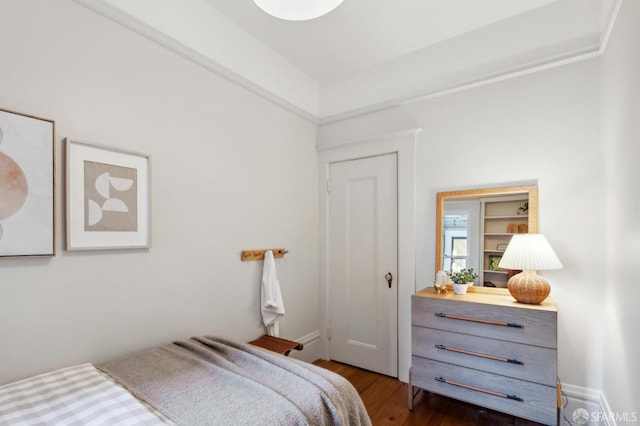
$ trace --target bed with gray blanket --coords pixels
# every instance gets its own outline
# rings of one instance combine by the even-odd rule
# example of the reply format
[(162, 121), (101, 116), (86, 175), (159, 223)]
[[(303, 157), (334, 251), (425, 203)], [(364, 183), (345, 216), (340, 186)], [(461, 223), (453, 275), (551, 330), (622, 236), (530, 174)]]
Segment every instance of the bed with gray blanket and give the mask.
[[(101, 416), (106, 419), (127, 419), (129, 412), (154, 417), (151, 421), (143, 423), (139, 420), (132, 423), (118, 422), (124, 424), (230, 425), (371, 425), (370, 421), (359, 395), (347, 380), (325, 369), (252, 346), (209, 336), (193, 338), (139, 352), (89, 370), (90, 364), (83, 365), (80, 369), (86, 378), (70, 377), (76, 370), (50, 373), (65, 377), (70, 384), (64, 386), (48, 377), (0, 387), (0, 424), (20, 424), (17, 420), (26, 419), (25, 424), (31, 424), (34, 419), (45, 419), (41, 424), (66, 424), (64, 416), (81, 414), (94, 420), (92, 424), (111, 424), (112, 420), (96, 421)], [(119, 394), (124, 389), (134, 402), (120, 400), (114, 403), (114, 394)], [(61, 394), (61, 398), (51, 396), (45, 386), (49, 387)], [(33, 388), (41, 386), (37, 394), (47, 396), (34, 398)], [(66, 404), (80, 407), (77, 411), (64, 409)], [(67, 417), (79, 424), (87, 424), (75, 417)], [(45, 418), (55, 418), (55, 422), (48, 422)], [(131, 404), (144, 405), (144, 410)], [(114, 407), (105, 408), (109, 403)]]

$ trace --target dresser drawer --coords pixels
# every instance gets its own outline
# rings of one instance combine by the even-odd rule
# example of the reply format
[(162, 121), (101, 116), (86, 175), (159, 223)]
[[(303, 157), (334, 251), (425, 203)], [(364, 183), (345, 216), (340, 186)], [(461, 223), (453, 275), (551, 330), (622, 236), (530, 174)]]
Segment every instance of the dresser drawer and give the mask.
[(549, 310), (530, 308), (525, 305), (513, 303), (514, 306), (482, 303), (474, 303), (463, 299), (457, 300), (450, 297), (440, 298), (412, 295), (412, 325), (462, 333), (513, 342), (522, 343), (555, 349), (557, 345), (556, 318), (557, 314), (556, 310)]
[(555, 349), (533, 346), (458, 333), (421, 327), (412, 326), (412, 354), (421, 357), (463, 366), (551, 386), (555, 386), (557, 377), (556, 365), (557, 353)]
[[(428, 391), (489, 408), (509, 414), (547, 424), (556, 424), (556, 388), (521, 380), (514, 379), (455, 365), (414, 356), (412, 360), (411, 379), (412, 384)], [(513, 399), (504, 397), (508, 395)]]

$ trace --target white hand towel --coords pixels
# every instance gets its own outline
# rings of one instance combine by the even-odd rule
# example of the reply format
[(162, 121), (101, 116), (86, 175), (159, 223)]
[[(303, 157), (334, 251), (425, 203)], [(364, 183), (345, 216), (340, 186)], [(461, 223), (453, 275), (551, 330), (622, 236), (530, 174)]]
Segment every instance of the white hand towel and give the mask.
[(278, 279), (277, 277), (275, 263), (272, 251), (265, 251), (262, 280), (261, 295), (261, 306), (263, 322), (267, 329), (267, 334), (273, 336), (279, 336), (278, 320), (285, 314), (285, 311)]

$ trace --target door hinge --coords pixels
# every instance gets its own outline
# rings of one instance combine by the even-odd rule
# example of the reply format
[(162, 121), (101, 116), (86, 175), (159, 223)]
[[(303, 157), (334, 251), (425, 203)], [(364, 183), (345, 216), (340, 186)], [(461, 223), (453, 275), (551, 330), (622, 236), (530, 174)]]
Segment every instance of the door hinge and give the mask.
[(331, 327), (328, 327), (327, 330), (327, 337), (328, 341), (331, 341), (332, 336), (331, 335)]
[(332, 185), (331, 180), (327, 180), (326, 185), (326, 189), (327, 193), (331, 193), (332, 189)]

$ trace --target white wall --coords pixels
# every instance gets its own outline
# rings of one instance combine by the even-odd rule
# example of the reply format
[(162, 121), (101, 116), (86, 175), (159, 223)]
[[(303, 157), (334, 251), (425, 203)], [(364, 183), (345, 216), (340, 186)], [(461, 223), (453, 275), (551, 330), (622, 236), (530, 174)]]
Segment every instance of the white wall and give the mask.
[(604, 390), (612, 412), (628, 418), (634, 413), (640, 420), (640, 370), (637, 362), (640, 357), (640, 340), (638, 334), (640, 291), (635, 272), (640, 256), (640, 198), (639, 194), (640, 170), (638, 161), (640, 157), (640, 51), (637, 44), (640, 39), (640, 2), (624, 0), (602, 61), (603, 73), (603, 143), (605, 147), (606, 199), (606, 279), (603, 284), (608, 297), (605, 312), (605, 337), (601, 343), (604, 353)]
[[(36, 259), (0, 259), (0, 384), (53, 368), (84, 362), (98, 363), (141, 348), (208, 332), (246, 341), (263, 333), (259, 311), (261, 262), (239, 262), (241, 249), (286, 247), (291, 253), (277, 262), (287, 313), (280, 326), (283, 337), (296, 338), (318, 332), (318, 174), (315, 126), (69, 0), (3, 0), (0, 4), (0, 107), (56, 120), (56, 169), (57, 257)], [(153, 246), (150, 250), (71, 252), (63, 251), (63, 164), (61, 140), (68, 137), (150, 153), (153, 163)]]
[(604, 230), (603, 197), (604, 190), (603, 147), (600, 141), (600, 70), (598, 60), (589, 60), (409, 105), (405, 108), (424, 131), (418, 135), (416, 191), (417, 197), (416, 288), (429, 286), (434, 276), (434, 261), (435, 200), (437, 191), (527, 183), (537, 183), (539, 187), (539, 231), (545, 235), (563, 263), (565, 269), (543, 273), (551, 281), (552, 295), (558, 306), (559, 376), (562, 382), (593, 389), (601, 389), (603, 370), (602, 347)]

